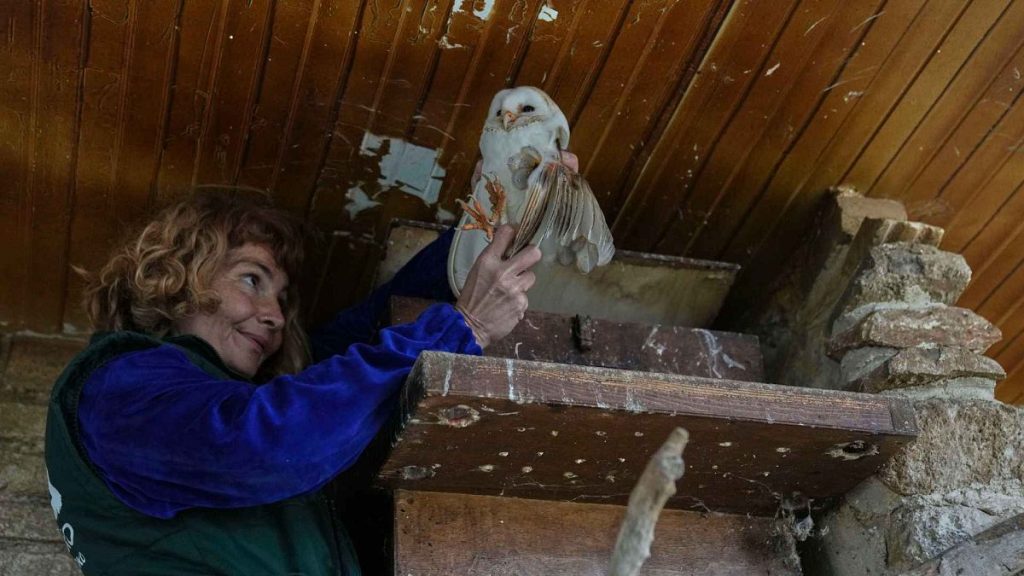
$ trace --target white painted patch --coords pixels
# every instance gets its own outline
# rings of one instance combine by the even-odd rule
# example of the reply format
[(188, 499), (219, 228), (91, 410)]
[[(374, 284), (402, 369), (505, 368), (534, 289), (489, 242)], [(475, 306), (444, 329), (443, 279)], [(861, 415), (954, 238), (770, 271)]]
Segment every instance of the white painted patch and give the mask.
[(382, 137), (366, 132), (359, 152), (364, 156), (377, 157), (387, 142), (389, 151), (380, 160), (379, 166), (381, 175), (377, 182), (385, 189), (397, 187), (403, 192), (419, 198), (430, 207), (437, 203), (446, 172), (436, 161), (440, 151), (406, 142), (397, 138)]
[[(493, 10), (495, 4), (495, 0), (484, 0), (484, 4), (481, 8), (473, 10), (473, 14), (481, 20), (486, 21), (490, 16)], [(477, 4), (474, 2), (474, 6)]]
[(345, 207), (349, 214), (350, 219), (355, 219), (361, 212), (379, 205), (381, 203), (372, 199), (358, 187), (354, 187), (347, 190), (345, 197), (349, 200)]
[(435, 219), (438, 223), (445, 224), (450, 224), (455, 222), (456, 218), (455, 214), (443, 208), (439, 207), (435, 213)]
[(549, 22), (553, 22), (557, 19), (558, 15), (558, 11), (546, 3), (541, 9), (538, 15), (538, 20)]
[[(482, 20), (487, 20), (490, 16), (494, 8), (495, 0), (484, 0), (483, 6), (478, 9), (476, 7), (477, 2), (472, 2), (473, 8), (472, 13), (478, 18)], [(452, 13), (461, 13), (465, 11), (464, 5), (466, 0), (455, 0), (452, 10)]]

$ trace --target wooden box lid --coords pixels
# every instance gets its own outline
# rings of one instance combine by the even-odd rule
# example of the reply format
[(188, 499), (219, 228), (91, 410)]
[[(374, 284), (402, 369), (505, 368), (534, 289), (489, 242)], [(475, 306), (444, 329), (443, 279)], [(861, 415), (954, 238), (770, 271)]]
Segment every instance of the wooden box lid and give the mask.
[(917, 433), (910, 405), (902, 398), (695, 377), (428, 352), (422, 354), (402, 393), (401, 407), (388, 430), (392, 448), (377, 478), (391, 488), (508, 496), (563, 501), (623, 504), (647, 461), (676, 425), (690, 430), (686, 474), (668, 508), (773, 515), (780, 506), (816, 506), (841, 495), (867, 477)]

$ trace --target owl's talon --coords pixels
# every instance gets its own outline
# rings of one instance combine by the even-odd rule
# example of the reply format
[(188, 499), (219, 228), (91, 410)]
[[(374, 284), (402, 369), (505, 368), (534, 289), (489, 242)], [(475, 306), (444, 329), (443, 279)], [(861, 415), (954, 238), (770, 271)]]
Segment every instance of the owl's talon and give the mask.
[(494, 229), (497, 223), (491, 221), (485, 214), (486, 211), (479, 201), (471, 197), (474, 205), (470, 206), (467, 202), (460, 200), (456, 201), (459, 205), (474, 221), (463, 225), (462, 230), (466, 231), (473, 230), (482, 230), (485, 234), (488, 241), (493, 240)]

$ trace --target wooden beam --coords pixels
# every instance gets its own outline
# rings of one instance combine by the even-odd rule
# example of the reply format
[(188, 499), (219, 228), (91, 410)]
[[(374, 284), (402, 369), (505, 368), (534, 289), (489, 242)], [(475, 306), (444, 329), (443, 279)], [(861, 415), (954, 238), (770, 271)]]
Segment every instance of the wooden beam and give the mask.
[[(524, 499), (408, 491), (397, 491), (395, 502), (395, 574), (424, 576), (517, 574), (522, 575), (559, 574), (608, 574), (609, 555), (626, 508), (611, 505), (550, 502)], [(721, 576), (743, 574), (797, 575), (801, 572), (785, 565), (783, 555), (774, 549), (773, 519), (667, 510), (661, 515), (650, 557), (644, 566), (644, 574), (691, 576)]]
[[(577, 365), (614, 368), (746, 381), (759, 381), (764, 379), (760, 346), (756, 336), (675, 326), (653, 325), (588, 318), (577, 320), (570, 316), (530, 310), (509, 335), (485, 351), (486, 356)], [(415, 298), (393, 297), (391, 304), (391, 320), (394, 325), (414, 321), (432, 302)]]
[(676, 426), (690, 430), (686, 475), (667, 507), (773, 515), (781, 504), (819, 505), (850, 490), (917, 434), (908, 402), (883, 396), (671, 375), (426, 352), (420, 358), (403, 393), (402, 406), (386, 433), (392, 436), (393, 449), (379, 473), (381, 483), (396, 488), (498, 495), (581, 502), (625, 503), (649, 456)]

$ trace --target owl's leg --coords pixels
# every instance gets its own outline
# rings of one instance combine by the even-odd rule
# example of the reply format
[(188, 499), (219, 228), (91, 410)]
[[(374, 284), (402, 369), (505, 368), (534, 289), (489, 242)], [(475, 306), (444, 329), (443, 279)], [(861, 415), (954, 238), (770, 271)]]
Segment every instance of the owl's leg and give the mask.
[(485, 180), (485, 185), (492, 207), (491, 215), (487, 215), (486, 210), (476, 198), (471, 197), (473, 206), (461, 200), (456, 201), (474, 221), (464, 225), (462, 230), (482, 230), (486, 235), (488, 241), (493, 240), (494, 229), (499, 225), (506, 206), (506, 194), (501, 184), (490, 175), (485, 174), (481, 175)]
[(490, 223), (496, 226), (500, 223), (506, 207), (507, 195), (501, 183), (492, 176), (487, 175), (483, 175), (485, 182), (485, 187), (488, 193), (492, 209)]
[(488, 242), (492, 241), (495, 227), (490, 220), (485, 214), (486, 210), (477, 199), (470, 196), (473, 206), (468, 203), (460, 199), (456, 201), (459, 205), (470, 217), (474, 221), (463, 225), (462, 230), (466, 231), (473, 230), (482, 230), (486, 235)]

